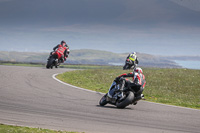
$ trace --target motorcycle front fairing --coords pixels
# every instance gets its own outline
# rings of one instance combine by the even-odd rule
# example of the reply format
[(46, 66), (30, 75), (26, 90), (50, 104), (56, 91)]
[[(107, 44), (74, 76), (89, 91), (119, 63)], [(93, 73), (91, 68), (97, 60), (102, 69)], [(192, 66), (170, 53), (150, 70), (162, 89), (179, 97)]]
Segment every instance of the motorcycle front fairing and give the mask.
[(121, 92), (118, 92), (117, 94), (117, 89), (118, 91), (120, 87), (119, 84), (117, 84), (114, 80), (107, 94), (107, 102), (108, 100), (111, 104), (115, 104), (118, 98), (118, 94), (119, 96)]
[(113, 95), (116, 88), (117, 87), (115, 87), (117, 83), (114, 81), (113, 82), (110, 88), (109, 89), (108, 93), (108, 97), (112, 98)]

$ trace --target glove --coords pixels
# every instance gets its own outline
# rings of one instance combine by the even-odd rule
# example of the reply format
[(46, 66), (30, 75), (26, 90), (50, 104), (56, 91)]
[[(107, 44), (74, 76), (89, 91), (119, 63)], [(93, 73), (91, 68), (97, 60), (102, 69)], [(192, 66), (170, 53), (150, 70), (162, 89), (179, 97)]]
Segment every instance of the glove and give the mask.
[(65, 56), (64, 61), (66, 61), (67, 57), (66, 58)]

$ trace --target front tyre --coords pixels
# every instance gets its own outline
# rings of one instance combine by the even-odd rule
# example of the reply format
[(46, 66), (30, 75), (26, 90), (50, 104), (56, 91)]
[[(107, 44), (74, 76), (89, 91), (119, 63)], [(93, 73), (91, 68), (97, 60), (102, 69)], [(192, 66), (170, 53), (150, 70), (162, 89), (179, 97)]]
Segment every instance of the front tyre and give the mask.
[(134, 96), (133, 92), (130, 91), (126, 96), (126, 98), (124, 100), (120, 101), (118, 100), (116, 103), (117, 108), (124, 108), (130, 104), (131, 104), (134, 98)]
[(99, 103), (100, 106), (103, 106), (107, 104), (108, 103), (106, 99), (107, 95), (106, 93), (100, 100)]
[(123, 70), (127, 70), (128, 69), (128, 65), (126, 63), (123, 67)]
[(51, 68), (52, 70), (53, 66), (53, 63), (55, 59), (54, 58), (50, 58), (47, 63), (46, 67), (47, 69)]

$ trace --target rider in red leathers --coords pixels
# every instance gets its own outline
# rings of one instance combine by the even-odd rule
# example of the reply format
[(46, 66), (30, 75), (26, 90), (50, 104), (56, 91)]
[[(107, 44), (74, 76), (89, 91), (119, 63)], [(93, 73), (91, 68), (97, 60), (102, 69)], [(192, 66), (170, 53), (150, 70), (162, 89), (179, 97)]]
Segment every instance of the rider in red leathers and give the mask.
[(61, 44), (59, 44), (53, 48), (53, 49), (58, 56), (59, 62), (60, 63), (62, 63), (67, 60), (66, 59), (68, 56), (70, 51), (68, 46), (65, 41), (61, 41)]

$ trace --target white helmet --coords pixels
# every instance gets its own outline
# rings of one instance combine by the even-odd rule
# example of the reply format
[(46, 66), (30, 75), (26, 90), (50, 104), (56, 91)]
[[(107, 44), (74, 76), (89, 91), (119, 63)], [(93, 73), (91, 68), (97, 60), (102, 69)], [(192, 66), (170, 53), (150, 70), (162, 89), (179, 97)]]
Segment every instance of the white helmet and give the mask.
[(141, 73), (142, 75), (143, 71), (140, 67), (136, 67), (135, 69), (134, 67), (134, 72), (136, 72), (140, 74)]

